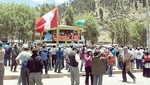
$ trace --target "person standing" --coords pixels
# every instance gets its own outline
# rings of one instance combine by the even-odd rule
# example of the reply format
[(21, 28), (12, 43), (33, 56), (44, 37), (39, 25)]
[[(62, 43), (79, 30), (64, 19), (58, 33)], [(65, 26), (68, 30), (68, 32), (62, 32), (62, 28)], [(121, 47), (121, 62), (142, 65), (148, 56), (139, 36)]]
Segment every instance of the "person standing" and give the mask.
[(136, 82), (136, 78), (130, 71), (130, 64), (131, 66), (130, 62), (132, 61), (130, 61), (132, 58), (132, 53), (131, 55), (128, 51), (128, 48), (126, 47), (124, 47), (123, 56), (123, 64), (122, 75), (123, 81), (121, 82), (127, 82), (126, 72), (127, 74), (128, 72), (128, 75), (132, 78), (134, 83)]
[(85, 50), (85, 48), (82, 48), (82, 50), (80, 54), (81, 64), (80, 68), (80, 72), (82, 72), (82, 70), (85, 60), (84, 58), (86, 53)]
[(87, 55), (84, 56), (85, 62), (85, 70), (86, 74), (85, 85), (89, 85), (89, 75), (91, 78), (91, 85), (93, 84), (93, 79), (92, 70), (92, 66), (91, 68), (93, 53), (92, 55), (92, 50), (90, 49), (87, 50)]
[(94, 57), (92, 59), (92, 67), (93, 81), (93, 85), (102, 85), (103, 78), (103, 74), (107, 73), (106, 72), (106, 57), (102, 55), (104, 55), (104, 53), (101, 54), (100, 51), (96, 51), (94, 54)]
[(115, 60), (112, 54), (109, 54), (108, 57), (108, 61), (107, 59), (108, 63), (108, 73), (110, 77), (112, 76), (113, 72), (113, 65)]
[(69, 44), (64, 50), (64, 58), (66, 62), (66, 70), (69, 70), (69, 60), (68, 56), (70, 52), (69, 49)]
[(77, 51), (76, 47), (73, 47), (73, 51), (69, 53), (71, 54), (68, 55), (70, 63), (70, 67), (68, 68), (70, 68), (71, 80), (71, 85), (79, 85), (80, 83), (80, 78), (78, 65), (80, 58), (78, 54), (77, 55)]
[(4, 50), (5, 48), (5, 61), (4, 65), (7, 66), (7, 62), (8, 62), (8, 66), (10, 66), (10, 60), (12, 49), (12, 48), (9, 44), (8, 42), (6, 46), (5, 44)]
[[(28, 85), (27, 82), (27, 76), (25, 70), (25, 68), (23, 66), (23, 62), (24, 62), (29, 58), (30, 58), (32, 54), (31, 53), (28, 49), (28, 45), (27, 44), (23, 44), (23, 51), (16, 57), (16, 61), (18, 65), (21, 65), (21, 75), (20, 73), (22, 81), (22, 85)], [(19, 63), (20, 59), (22, 63), (22, 64)]]
[(140, 50), (139, 46), (138, 48), (135, 54), (136, 54), (136, 58), (135, 56), (136, 60), (136, 67), (137, 69), (141, 68), (142, 69), (143, 68), (143, 64), (142, 60), (143, 56), (143, 52), (144, 51)]
[(38, 54), (38, 48), (33, 48), (32, 53), (32, 55), (29, 59), (27, 63), (27, 67), (29, 71), (29, 85), (35, 85), (36, 82), (36, 85), (43, 85), (42, 80), (42, 73), (43, 65), (43, 61), (40, 56), (38, 56), (37, 52)]
[(41, 51), (39, 53), (40, 56), (43, 61), (45, 69), (45, 74), (48, 74), (48, 64), (49, 52), (47, 48), (46, 49), (46, 44), (43, 44)]
[(4, 60), (5, 51), (2, 46), (2, 42), (0, 40), (0, 85), (3, 85), (3, 81), (4, 73), (4, 61), (3, 58)]
[(59, 46), (58, 50), (56, 52), (56, 64), (55, 71), (56, 73), (58, 68), (58, 73), (61, 73), (61, 70), (63, 58), (63, 51), (61, 50), (61, 46)]
[(144, 62), (143, 71), (143, 76), (148, 77), (150, 77), (150, 56), (149, 52), (145, 52)]
[(17, 65), (16, 60), (15, 60), (19, 53), (19, 50), (16, 43), (15, 43), (13, 48), (12, 49), (12, 56), (11, 60), (12, 58), (11, 71), (13, 70), (13, 66), (14, 68), (14, 72), (18, 72), (16, 71)]
[(53, 68), (56, 64), (56, 50), (57, 50), (55, 45), (54, 45), (51, 50), (52, 58), (52, 66)]

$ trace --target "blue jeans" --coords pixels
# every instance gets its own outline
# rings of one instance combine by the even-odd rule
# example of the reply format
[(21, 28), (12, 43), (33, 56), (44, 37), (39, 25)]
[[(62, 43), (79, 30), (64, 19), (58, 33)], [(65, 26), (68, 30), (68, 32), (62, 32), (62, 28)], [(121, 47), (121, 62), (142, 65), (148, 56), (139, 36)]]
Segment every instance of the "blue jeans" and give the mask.
[(123, 61), (119, 61), (118, 64), (119, 68), (122, 69), (123, 69)]
[(56, 73), (58, 68), (58, 73), (62, 72), (61, 71), (62, 64), (62, 60), (56, 60), (56, 64), (55, 71)]
[(112, 76), (113, 72), (113, 65), (108, 65), (108, 72), (109, 76)]

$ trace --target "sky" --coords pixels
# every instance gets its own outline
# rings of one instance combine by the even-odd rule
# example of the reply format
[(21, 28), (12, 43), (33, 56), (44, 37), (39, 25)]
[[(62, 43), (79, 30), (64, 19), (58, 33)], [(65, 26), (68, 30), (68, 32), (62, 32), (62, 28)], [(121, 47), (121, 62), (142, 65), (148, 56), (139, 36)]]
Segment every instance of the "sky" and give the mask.
[(27, 4), (33, 7), (38, 6), (36, 5), (46, 3), (51, 4), (57, 4), (55, 5), (61, 4), (65, 2), (71, 1), (69, 0), (0, 0), (0, 4), (1, 2), (8, 3), (13, 3), (11, 2), (16, 3), (22, 3)]

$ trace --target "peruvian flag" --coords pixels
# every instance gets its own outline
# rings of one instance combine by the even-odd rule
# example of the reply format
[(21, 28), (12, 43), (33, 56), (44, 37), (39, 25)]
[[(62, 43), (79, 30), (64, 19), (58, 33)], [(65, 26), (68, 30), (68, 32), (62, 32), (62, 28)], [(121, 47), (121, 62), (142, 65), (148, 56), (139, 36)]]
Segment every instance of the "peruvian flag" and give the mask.
[(56, 8), (51, 11), (47, 13), (40, 18), (35, 22), (36, 28), (36, 30), (35, 31), (40, 33), (44, 31), (44, 29), (46, 29), (53, 28), (58, 26), (57, 15), (57, 8)]

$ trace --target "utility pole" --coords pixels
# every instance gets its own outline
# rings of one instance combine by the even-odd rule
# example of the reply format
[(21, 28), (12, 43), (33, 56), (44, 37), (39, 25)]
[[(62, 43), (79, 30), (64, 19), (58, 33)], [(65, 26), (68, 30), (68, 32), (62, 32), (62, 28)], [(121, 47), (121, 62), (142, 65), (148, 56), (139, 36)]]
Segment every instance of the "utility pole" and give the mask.
[(150, 15), (149, 11), (150, 13), (149, 9), (149, 0), (146, 0), (147, 15), (146, 17), (147, 19), (147, 46), (149, 50), (150, 48), (150, 18), (149, 20), (150, 16)]

